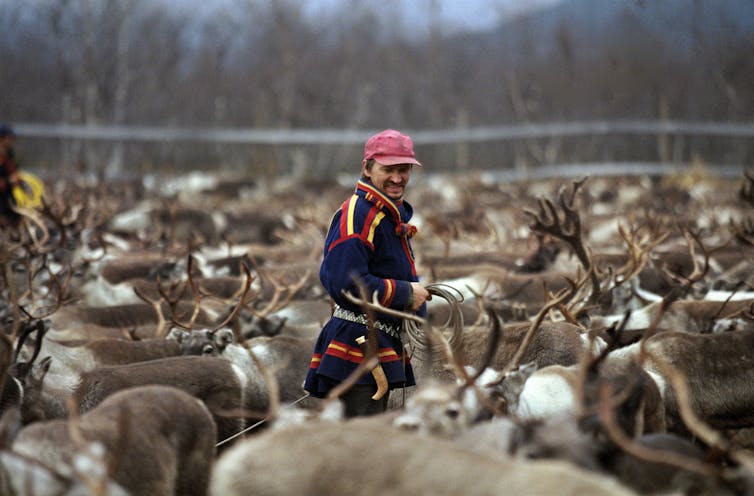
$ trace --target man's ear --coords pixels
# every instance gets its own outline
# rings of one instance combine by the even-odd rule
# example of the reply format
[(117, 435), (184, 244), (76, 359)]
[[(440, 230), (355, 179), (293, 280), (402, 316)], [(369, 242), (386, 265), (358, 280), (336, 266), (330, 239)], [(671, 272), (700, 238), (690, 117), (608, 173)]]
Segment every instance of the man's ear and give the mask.
[(367, 168), (367, 161), (368, 160), (364, 159), (362, 161), (362, 175), (367, 178), (371, 179), (369, 171)]

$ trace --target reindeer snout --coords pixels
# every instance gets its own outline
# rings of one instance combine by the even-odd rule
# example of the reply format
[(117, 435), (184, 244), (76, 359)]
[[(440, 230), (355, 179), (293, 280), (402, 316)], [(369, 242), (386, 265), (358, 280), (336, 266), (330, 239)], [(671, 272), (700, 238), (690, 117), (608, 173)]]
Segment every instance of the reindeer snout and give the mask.
[(407, 431), (415, 432), (419, 430), (420, 426), (420, 418), (413, 414), (404, 414), (394, 419), (394, 426), (402, 430)]

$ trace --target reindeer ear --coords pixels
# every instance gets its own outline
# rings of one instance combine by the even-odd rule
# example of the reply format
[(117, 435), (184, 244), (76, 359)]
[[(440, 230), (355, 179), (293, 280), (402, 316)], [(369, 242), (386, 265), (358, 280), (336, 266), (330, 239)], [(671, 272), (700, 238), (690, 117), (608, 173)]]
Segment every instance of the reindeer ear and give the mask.
[(217, 330), (214, 334), (214, 341), (217, 347), (222, 350), (229, 344), (233, 343), (235, 340), (232, 329), (226, 327)]
[(525, 377), (523, 378), (528, 378), (532, 373), (536, 371), (538, 367), (537, 366), (536, 362), (530, 362), (519, 366), (518, 371)]
[(52, 356), (45, 356), (36, 366), (32, 365), (30, 375), (35, 379), (39, 381), (43, 380), (44, 376), (46, 375), (50, 368), (52, 360)]
[(166, 339), (171, 339), (176, 341), (177, 343), (182, 344), (184, 339), (187, 335), (187, 332), (177, 327), (172, 327), (166, 337)]

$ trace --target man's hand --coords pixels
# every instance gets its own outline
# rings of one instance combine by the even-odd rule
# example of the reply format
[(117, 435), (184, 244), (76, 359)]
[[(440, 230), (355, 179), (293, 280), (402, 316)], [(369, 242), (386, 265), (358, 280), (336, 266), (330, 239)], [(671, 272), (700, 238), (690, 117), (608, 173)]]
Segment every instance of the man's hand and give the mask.
[(427, 289), (417, 282), (410, 282), (413, 293), (413, 301), (411, 309), (414, 311), (418, 311), (419, 309), (426, 301), (431, 300), (431, 296)]

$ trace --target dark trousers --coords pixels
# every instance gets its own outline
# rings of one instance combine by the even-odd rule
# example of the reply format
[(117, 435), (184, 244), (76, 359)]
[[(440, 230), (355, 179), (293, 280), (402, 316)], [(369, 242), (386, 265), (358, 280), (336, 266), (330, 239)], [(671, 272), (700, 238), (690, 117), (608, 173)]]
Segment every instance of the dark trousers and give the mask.
[(351, 387), (347, 392), (340, 396), (340, 400), (344, 403), (344, 414), (346, 418), (358, 416), (366, 416), (383, 413), (387, 410), (388, 402), (389, 392), (378, 400), (374, 400), (370, 397), (376, 392), (376, 386), (372, 385), (360, 385), (358, 384)]
[(18, 226), (21, 217), (12, 209), (13, 201), (10, 189), (0, 193), (0, 227), (11, 226)]

